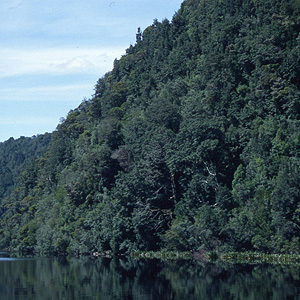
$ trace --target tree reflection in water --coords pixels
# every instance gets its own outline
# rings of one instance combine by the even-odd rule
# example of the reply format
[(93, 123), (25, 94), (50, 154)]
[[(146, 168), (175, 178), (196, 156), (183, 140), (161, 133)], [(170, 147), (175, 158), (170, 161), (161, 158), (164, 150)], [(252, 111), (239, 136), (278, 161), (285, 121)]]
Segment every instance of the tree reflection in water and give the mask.
[(221, 299), (249, 299), (262, 300), (273, 299), (277, 300), (288, 299), (298, 299), (300, 291), (300, 268), (292, 266), (250, 265), (210, 264), (201, 264), (197, 262), (185, 261), (162, 262), (158, 260), (135, 260), (128, 258), (116, 259), (93, 259), (85, 257), (80, 259), (74, 258), (65, 259), (49, 258), (37, 258), (29, 260), (0, 260), (0, 299), (62, 299), (66, 300), (89, 299), (97, 299), (110, 300), (114, 299), (143, 300), (157, 300), (162, 299), (166, 300)]

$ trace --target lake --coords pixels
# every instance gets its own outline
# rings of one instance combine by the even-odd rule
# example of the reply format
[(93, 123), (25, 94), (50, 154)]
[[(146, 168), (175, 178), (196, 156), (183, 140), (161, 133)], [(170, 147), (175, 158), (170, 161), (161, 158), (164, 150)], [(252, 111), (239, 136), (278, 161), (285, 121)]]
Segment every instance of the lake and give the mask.
[(260, 265), (242, 265), (221, 263), (217, 264), (204, 264), (194, 261), (178, 261), (164, 262), (157, 260), (136, 260), (129, 258), (114, 259), (85, 257), (81, 258), (22, 258), (12, 257), (2, 251), (0, 255), (0, 300), (29, 299), (44, 300), (48, 299), (59, 300), (94, 299), (108, 300), (112, 299), (143, 300), (186, 300), (201, 299), (205, 300), (232, 299), (266, 300), (271, 299), (281, 300), (300, 299), (300, 266)]

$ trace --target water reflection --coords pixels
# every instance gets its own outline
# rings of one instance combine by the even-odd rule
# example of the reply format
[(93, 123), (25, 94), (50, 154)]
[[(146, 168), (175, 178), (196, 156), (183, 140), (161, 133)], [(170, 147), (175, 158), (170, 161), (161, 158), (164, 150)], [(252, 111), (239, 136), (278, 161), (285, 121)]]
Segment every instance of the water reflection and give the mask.
[(138, 261), (130, 259), (107, 259), (73, 258), (64, 260), (52, 258), (37, 258), (30, 260), (20, 260), (0, 261), (0, 299), (62, 299), (66, 300), (89, 299), (98, 299), (109, 300), (113, 299), (148, 300), (157, 300), (162, 299), (166, 300), (221, 299), (277, 300), (290, 299), (299, 299), (300, 285), (300, 267), (269, 266), (263, 265), (252, 266), (232, 265), (227, 264), (221, 265), (211, 264), (201, 265), (196, 262), (188, 262), (180, 261), (169, 263), (163, 263), (157, 260), (142, 260)]

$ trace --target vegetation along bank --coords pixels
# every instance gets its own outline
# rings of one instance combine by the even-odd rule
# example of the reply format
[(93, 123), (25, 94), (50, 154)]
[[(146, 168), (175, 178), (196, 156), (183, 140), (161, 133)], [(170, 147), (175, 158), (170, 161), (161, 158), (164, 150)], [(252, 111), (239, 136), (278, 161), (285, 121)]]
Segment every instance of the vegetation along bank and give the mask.
[(156, 251), (163, 248), (172, 251), (216, 250), (221, 251), (246, 251), (299, 254), (300, 248), (300, 64), (300, 0), (186, 0), (171, 20), (156, 21), (142, 32), (138, 30), (135, 44), (130, 46), (119, 60), (115, 60), (113, 69), (97, 81), (93, 98), (84, 101), (65, 118), (51, 134), (30, 138), (12, 139), (0, 144), (0, 247), (31, 252), (61, 254), (102, 252), (107, 251), (117, 254), (127, 254), (136, 251)]

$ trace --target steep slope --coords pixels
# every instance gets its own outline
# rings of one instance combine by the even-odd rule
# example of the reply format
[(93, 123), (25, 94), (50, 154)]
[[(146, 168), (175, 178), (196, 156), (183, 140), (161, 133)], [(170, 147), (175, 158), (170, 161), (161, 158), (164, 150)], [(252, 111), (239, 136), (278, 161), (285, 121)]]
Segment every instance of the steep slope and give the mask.
[(251, 250), (277, 252), (299, 252), (300, 214), (299, 140), (300, 136), (299, 106), (300, 96), (300, 35), (299, 0), (249, 0), (186, 0), (171, 21), (155, 22), (141, 33), (138, 29), (135, 45), (128, 48), (125, 55), (114, 63), (114, 68), (96, 83), (94, 97), (73, 110), (52, 135), (52, 140), (47, 152), (25, 175), (34, 178), (30, 183), (22, 179), (17, 189), (4, 203), (1, 224), (1, 246), (24, 250), (60, 253), (110, 250), (125, 253), (136, 249), (153, 250), (163, 247), (182, 250), (215, 249)]
[(4, 197), (9, 196), (15, 186), (16, 187), (18, 184), (18, 179), (24, 167), (25, 166), (30, 164), (35, 159), (43, 155), (50, 141), (51, 134), (47, 133), (43, 135), (35, 136), (30, 138), (22, 137), (16, 140), (12, 138), (0, 144), (0, 202)]

